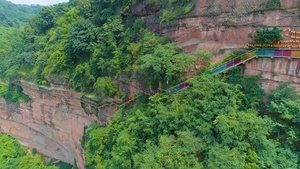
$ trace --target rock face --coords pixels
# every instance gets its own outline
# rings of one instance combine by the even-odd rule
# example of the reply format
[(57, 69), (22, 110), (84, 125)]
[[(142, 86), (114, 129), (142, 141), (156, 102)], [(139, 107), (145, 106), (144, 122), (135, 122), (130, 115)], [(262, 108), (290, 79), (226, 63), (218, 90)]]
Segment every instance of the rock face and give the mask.
[(261, 83), (262, 81), (263, 87), (267, 93), (270, 93), (270, 90), (275, 89), (279, 84), (287, 81), (291, 81), (293, 83), (288, 87), (296, 87), (297, 92), (300, 93), (300, 58), (298, 59), (292, 58), (294, 59), (282, 58), (256, 58), (258, 59), (253, 59), (245, 63), (245, 69), (244, 71), (247, 76), (259, 75), (262, 74), (262, 78)]
[(192, 54), (199, 49), (205, 49), (216, 52), (223, 49), (235, 49), (237, 44), (245, 44), (252, 40), (247, 37), (249, 33), (253, 32), (256, 28), (260, 28), (265, 25), (269, 27), (277, 26), (281, 29), (288, 28), (295, 28), (300, 25), (300, 4), (299, 0), (221, 0), (199, 0), (194, 1), (195, 9), (192, 13), (187, 16), (183, 16), (177, 23), (176, 26), (169, 29), (160, 28), (158, 19), (153, 15), (157, 10), (157, 8), (151, 11), (147, 4), (136, 6), (133, 7), (133, 11), (137, 13), (143, 10), (143, 18), (148, 28), (168, 36), (173, 40), (182, 46), (187, 53)]
[[(132, 7), (133, 14), (143, 19), (149, 29), (168, 36), (174, 41), (182, 46), (187, 54), (192, 54), (199, 49), (205, 49), (217, 52), (223, 50), (236, 50), (236, 44), (244, 44), (251, 40), (246, 36), (256, 29), (266, 25), (270, 27), (277, 26), (282, 29), (291, 27), (296, 29), (296, 26), (300, 26), (299, 11), (300, 4), (299, 0), (195, 0), (195, 8), (194, 12), (180, 19), (174, 27), (167, 29), (160, 27), (156, 13), (160, 11), (157, 5), (150, 4), (146, 1)], [(9, 134), (16, 138), (24, 145), (31, 148), (36, 148), (39, 152), (71, 164), (76, 157), (79, 168), (83, 168), (84, 164), (83, 150), (80, 145), (80, 140), (84, 133), (84, 128), (96, 120), (102, 124), (107, 125), (112, 118), (113, 114), (117, 107), (107, 107), (100, 110), (87, 104), (83, 104), (79, 100), (68, 98), (52, 96), (23, 87), (24, 93), (30, 96), (35, 101), (30, 104), (21, 103), (17, 109), (14, 105), (7, 105), (4, 99), (0, 99), (0, 132)], [(246, 75), (257, 75), (263, 73), (263, 78), (262, 83), (267, 92), (279, 85), (278, 84), (289, 80), (293, 82), (292, 86), (297, 87), (297, 90), (300, 94), (300, 59), (290, 59), (278, 58), (274, 59), (268, 58), (258, 58), (245, 63), (245, 71)], [(137, 93), (140, 88), (144, 88), (144, 84), (139, 84), (135, 79), (128, 83), (125, 77), (117, 80), (121, 80), (127, 84), (120, 85), (120, 90), (124, 92), (129, 90), (129, 95)], [(66, 95), (70, 95), (75, 94), (65, 91), (52, 90), (51, 93), (58, 93)], [(99, 116), (86, 114), (87, 110)], [(220, 60), (221, 56), (217, 56), (214, 61)], [(201, 60), (197, 65), (202, 65)], [(34, 88), (34, 86), (23, 84)]]
[[(257, 28), (261, 28), (265, 25), (269, 27), (277, 26), (280, 29), (290, 28), (299, 31), (300, 21), (300, 0), (210, 0), (198, 0), (194, 2), (195, 8), (192, 13), (182, 17), (176, 24), (176, 26), (168, 29), (162, 28), (159, 23), (159, 19), (153, 14), (158, 11), (156, 7), (154, 11), (147, 7), (147, 2), (137, 6), (133, 6), (133, 14), (143, 10), (143, 15), (136, 15), (143, 18), (146, 23), (147, 28), (170, 37), (174, 41), (181, 45), (186, 53), (190, 54), (194, 54), (196, 50), (204, 49), (216, 52), (216, 55), (211, 59), (214, 63), (220, 60), (230, 52), (236, 50), (243, 50), (236, 47), (239, 44), (247, 44), (252, 39), (248, 38), (248, 33), (253, 33)], [(263, 87), (268, 92), (276, 87), (280, 83), (288, 81), (294, 82), (291, 86), (296, 87), (298, 92), (300, 92), (299, 65), (299, 60), (295, 59), (290, 60), (277, 58), (272, 60), (267, 58), (263, 59), (259, 58), (246, 63), (246, 68), (245, 72), (247, 76), (263, 73)], [(195, 67), (199, 70), (199, 65), (196, 63)]]
[[(67, 98), (52, 96), (23, 87), (23, 92), (28, 95), (33, 99), (33, 103), (21, 103), (18, 109), (13, 105), (8, 105), (4, 99), (0, 99), (0, 132), (9, 134), (19, 140), (24, 145), (30, 148), (37, 148), (37, 151), (45, 155), (73, 164), (75, 157), (79, 168), (84, 168), (84, 151), (79, 143), (84, 133), (84, 127), (89, 125), (94, 121), (99, 119), (94, 115), (87, 115), (82, 107), (82, 103), (79, 101), (71, 98)], [(72, 95), (76, 96), (76, 93), (72, 93), (65, 91), (53, 90), (47, 92), (65, 95)], [(102, 119), (103, 122), (111, 120), (104, 116)], [(28, 84), (22, 83), (31, 88), (37, 88)]]

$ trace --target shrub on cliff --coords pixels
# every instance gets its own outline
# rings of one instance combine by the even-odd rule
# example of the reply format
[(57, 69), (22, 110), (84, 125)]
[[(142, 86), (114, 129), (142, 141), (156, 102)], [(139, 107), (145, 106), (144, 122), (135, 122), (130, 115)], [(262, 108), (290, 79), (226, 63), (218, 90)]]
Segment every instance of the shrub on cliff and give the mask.
[[(20, 33), (19, 39), (15, 38), (11, 38), (12, 43), (5, 45), (7, 40), (0, 39), (0, 44), (3, 41), (4, 47), (11, 48), (11, 53), (1, 52), (8, 49), (0, 47), (0, 75), (2, 79), (10, 81), (15, 81), (23, 77), (32, 80), (41, 85), (49, 84), (49, 75), (55, 74), (73, 85), (74, 89), (83, 91), (90, 93), (95, 91), (99, 93), (99, 89), (107, 95), (114, 96), (117, 92), (117, 86), (112, 85), (107, 82), (106, 89), (100, 88), (98, 79), (109, 79), (109, 77), (116, 79), (124, 75), (133, 76), (134, 69), (136, 65), (142, 65), (151, 64), (147, 58), (151, 58), (159, 64), (156, 68), (155, 72), (150, 70), (153, 65), (139, 71), (142, 75), (147, 78), (148, 85), (158, 79), (164, 82), (175, 83), (178, 79), (185, 68), (185, 64), (191, 60), (182, 52), (179, 47), (171, 43), (169, 39), (146, 30), (145, 25), (142, 20), (131, 13), (132, 5), (143, 2), (134, 0), (118, 0), (110, 1), (98, 0), (80, 1), (74, 0), (64, 4), (56, 5), (49, 7), (43, 7), (37, 15), (30, 20)], [(191, 0), (163, 1), (152, 0), (147, 3), (158, 7), (157, 16), (161, 18), (162, 23), (166, 23), (190, 12), (194, 6)], [(169, 59), (166, 57), (171, 54), (175, 54)], [(137, 60), (143, 64), (136, 64)], [(8, 40), (10, 36), (5, 36)], [(13, 35), (17, 36), (18, 32)]]
[(178, 80), (183, 74), (187, 68), (187, 66), (191, 66), (194, 62), (194, 58), (185, 54), (180, 51), (181, 47), (174, 43), (168, 43), (164, 45), (159, 44), (154, 46), (154, 51), (148, 54), (141, 56), (137, 61), (137, 68), (136, 73), (149, 84), (152, 88), (156, 89), (158, 86), (158, 82), (162, 82), (164, 84), (175, 84)]
[(256, 33), (253, 37), (252, 33), (249, 33), (248, 36), (250, 38), (254, 38), (254, 43), (257, 44), (261, 44), (263, 48), (264, 47), (266, 47), (263, 45), (272, 45), (276, 44), (281, 40), (283, 40), (283, 38), (281, 34), (282, 30), (279, 30), (278, 27), (274, 26), (272, 30), (269, 30), (267, 26), (264, 26), (262, 30), (260, 29), (256, 29)]
[(270, 95), (268, 97), (270, 104), (267, 105), (267, 109), (269, 114), (271, 114), (272, 119), (276, 125), (273, 132), (273, 137), (279, 141), (290, 147), (295, 151), (300, 152), (300, 132), (299, 128), (300, 118), (300, 95), (298, 95), (295, 88), (287, 88), (292, 82), (287, 82), (279, 85), (276, 89), (272, 90)]
[(7, 103), (16, 103), (16, 105), (17, 105), (22, 102), (27, 102), (31, 101), (31, 100), (27, 94), (22, 93), (23, 90), (20, 86), (12, 84), (8, 84), (6, 85), (0, 84), (0, 97), (4, 98), (5, 99)]
[(2, 169), (13, 168), (11, 169), (20, 168), (25, 168), (46, 169), (58, 169), (58, 167), (53, 166), (47, 167), (45, 166), (43, 158), (41, 155), (37, 155), (33, 156), (29, 153), (27, 152), (27, 148), (23, 146), (14, 138), (8, 135), (5, 135), (0, 133), (0, 168)]
[(34, 156), (37, 152), (37, 149), (36, 148), (32, 148), (32, 153)]

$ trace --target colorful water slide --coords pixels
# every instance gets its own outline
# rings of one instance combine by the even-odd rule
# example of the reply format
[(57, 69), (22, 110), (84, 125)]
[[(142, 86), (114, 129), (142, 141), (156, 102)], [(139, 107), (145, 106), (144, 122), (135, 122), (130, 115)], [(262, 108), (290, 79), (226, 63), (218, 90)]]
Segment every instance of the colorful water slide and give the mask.
[[(56, 96), (76, 99), (94, 106), (97, 107), (102, 108), (106, 106), (113, 105), (115, 105), (119, 107), (125, 106), (132, 102), (136, 101), (142, 94), (145, 94), (150, 96), (154, 95), (158, 93), (171, 94), (173, 94), (182, 90), (188, 87), (189, 87), (189, 83), (186, 81), (181, 83), (166, 90), (159, 90), (153, 91), (150, 93), (139, 92), (125, 99), (120, 102), (114, 100), (112, 101), (105, 101), (100, 104), (93, 103), (87, 100), (73, 96), (74, 95), (67, 96), (59, 94), (53, 94), (52, 93), (47, 91), (56, 90), (60, 90), (64, 91), (75, 92), (75, 91), (65, 89), (57, 88), (52, 88), (42, 87), (33, 83), (25, 81), (23, 82), (28, 83), (37, 87), (38, 87), (38, 90), (32, 88), (28, 86), (21, 85), (19, 82), (18, 85), (40, 92), (48, 94), (50, 96)], [(300, 58), (300, 50), (296, 50), (292, 49), (293, 50), (286, 49), (288, 50), (268, 49), (255, 49), (233, 59), (228, 62), (223, 64), (204, 73), (205, 75), (210, 74), (219, 73), (223, 72), (232, 67), (237, 66), (246, 62), (254, 58), (261, 57), (270, 57), (275, 58), (273, 57), (290, 58)], [(46, 90), (41, 90), (44, 89)]]
[[(237, 66), (250, 60), (254, 58), (261, 57), (281, 57), (296, 58), (300, 58), (300, 50), (293, 50), (263, 49), (255, 49), (245, 54), (233, 59), (232, 60), (206, 72), (203, 74), (210, 74), (219, 73), (223, 72), (232, 67)], [(139, 97), (140, 97), (142, 93), (140, 92), (136, 94), (125, 99), (121, 102), (113, 101), (106, 101), (100, 104), (99, 103), (99, 108), (105, 107), (105, 106), (114, 104), (120, 107), (129, 104), (129, 103), (134, 101)], [(189, 86), (189, 83), (185, 81), (185, 82), (182, 83), (178, 85), (172, 87), (164, 91), (158, 90), (152, 93), (146, 95), (154, 95), (158, 93), (162, 93), (163, 92), (169, 94), (173, 94), (180, 91)]]

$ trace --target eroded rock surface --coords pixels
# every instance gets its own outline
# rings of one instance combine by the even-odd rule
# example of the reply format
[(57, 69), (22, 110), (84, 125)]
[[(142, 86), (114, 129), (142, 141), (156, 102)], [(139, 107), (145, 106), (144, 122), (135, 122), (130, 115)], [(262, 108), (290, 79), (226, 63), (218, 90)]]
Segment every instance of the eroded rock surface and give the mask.
[[(132, 10), (135, 15), (142, 18), (146, 22), (147, 28), (171, 37), (172, 40), (181, 45), (186, 53), (192, 54), (199, 49), (206, 49), (216, 52), (222, 50), (236, 50), (236, 45), (249, 42), (248, 33), (252, 32), (257, 28), (261, 28), (264, 24), (270, 27), (277, 26), (282, 29), (300, 25), (299, 12), (299, 0), (280, 0), (280, 7), (269, 10), (260, 10), (255, 2), (264, 2), (268, 3), (274, 0), (225, 0), (221, 1), (217, 0), (197, 0), (195, 4), (195, 8), (194, 12), (182, 18), (177, 22), (176, 26), (170, 29), (166, 29), (159, 26), (159, 22), (155, 13), (161, 9), (156, 5), (145, 3), (133, 6)], [(100, 110), (92, 107), (86, 104), (83, 105), (79, 100), (68, 98), (52, 96), (36, 91), (23, 88), (25, 94), (29, 95), (35, 102), (29, 104), (21, 103), (18, 109), (13, 105), (6, 104), (5, 100), (0, 99), (0, 132), (9, 134), (16, 138), (24, 145), (31, 148), (36, 148), (41, 153), (66, 162), (72, 163), (75, 157), (80, 168), (83, 168), (84, 164), (83, 150), (80, 145), (80, 140), (84, 132), (84, 128), (97, 119), (101, 124), (108, 125), (117, 107), (107, 107)], [(297, 92), (300, 92), (300, 59), (270, 58), (258, 58), (250, 61), (245, 64), (245, 71), (246, 75), (257, 75), (263, 73), (263, 86), (267, 92), (279, 85), (278, 84), (289, 80), (294, 83), (290, 86), (297, 87)], [(145, 85), (139, 85), (136, 79), (132, 81), (120, 86), (120, 90), (124, 92), (129, 91), (129, 96), (138, 92)], [(72, 95), (69, 91), (52, 91), (54, 92), (66, 95)], [(234, 14), (230, 5), (241, 7), (235, 10), (238, 14)], [(204, 64), (199, 60), (194, 69), (198, 69)], [(214, 62), (221, 60), (221, 55), (213, 58)], [(86, 110), (99, 115), (87, 115)], [(126, 77), (122, 77), (118, 80), (126, 81)], [(245, 3), (252, 8), (245, 9)], [(249, 14), (245, 15), (246, 10)]]
[(300, 57), (299, 59), (293, 58), (294, 59), (284, 58), (257, 58), (249, 61), (245, 63), (245, 69), (244, 71), (247, 76), (260, 75), (261, 73), (262, 77), (261, 83), (262, 81), (263, 87), (267, 93), (270, 93), (270, 90), (275, 89), (279, 84), (287, 81), (291, 81), (293, 83), (288, 87), (296, 87), (297, 92), (300, 93)]
[(254, 32), (255, 28), (260, 28), (265, 25), (269, 27), (277, 26), (281, 29), (288, 28), (296, 28), (300, 26), (300, 4), (299, 0), (228, 0), (198, 0), (193, 2), (195, 3), (195, 9), (191, 14), (184, 16), (176, 23), (174, 27), (167, 29), (162, 28), (159, 23), (159, 19), (152, 15), (159, 9), (155, 8), (149, 8), (149, 5), (145, 3), (133, 7), (133, 11), (144, 11), (142, 17), (146, 23), (147, 27), (152, 30), (168, 36), (182, 46), (187, 53), (192, 54), (199, 49), (206, 49), (216, 52), (222, 49), (235, 49), (237, 44), (245, 44), (252, 40), (247, 37), (249, 33)]
[[(84, 163), (84, 151), (80, 144), (80, 140), (84, 133), (84, 127), (99, 119), (94, 115), (88, 115), (82, 107), (80, 101), (70, 98), (66, 98), (46, 95), (47, 94), (32, 90), (23, 87), (23, 92), (31, 97), (34, 102), (30, 103), (21, 103), (18, 108), (11, 104), (6, 104), (5, 99), (0, 99), (0, 132), (9, 134), (17, 139), (25, 146), (32, 148), (37, 148), (37, 151), (45, 155), (73, 164), (75, 157), (79, 167), (83, 169)], [(50, 93), (58, 93), (69, 96), (70, 95), (75, 95), (77, 94), (65, 91), (51, 90)], [(112, 117), (109, 120), (104, 113), (101, 121), (104, 123), (109, 121)], [(23, 85), (29, 86), (32, 88), (36, 87), (23, 83)]]

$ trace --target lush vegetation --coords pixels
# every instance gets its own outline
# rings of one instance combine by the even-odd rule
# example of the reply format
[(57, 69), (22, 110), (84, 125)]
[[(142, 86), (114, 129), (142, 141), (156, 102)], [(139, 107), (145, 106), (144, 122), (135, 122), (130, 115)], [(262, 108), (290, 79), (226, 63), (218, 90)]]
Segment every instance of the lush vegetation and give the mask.
[(221, 60), (213, 64), (210, 63), (211, 59), (214, 54), (213, 52), (206, 50), (199, 50), (197, 51), (196, 51), (195, 55), (194, 55), (197, 60), (201, 60), (205, 62), (206, 66), (201, 67), (196, 73), (199, 75), (205, 72), (210, 70), (227, 63), (228, 62), (240, 56), (245, 54), (247, 52), (243, 51), (233, 51), (230, 53), (225, 57)]
[(175, 21), (179, 18), (190, 13), (194, 8), (195, 6), (195, 1), (191, 0), (172, 0), (168, 1), (154, 0), (150, 0), (150, 2), (157, 4), (162, 9), (159, 14), (160, 22), (162, 25), (163, 26), (174, 26), (174, 21)]
[(0, 25), (6, 27), (19, 27), (23, 25), (28, 22), (30, 18), (31, 18), (38, 13), (41, 8), (41, 6), (37, 5), (30, 5), (32, 6), (26, 5), (21, 5), (13, 4), (13, 3), (6, 0), (0, 0)]
[[(19, 36), (20, 30), (29, 20), (31, 18), (38, 13), (41, 8), (41, 6), (36, 5), (32, 6), (26, 5), (17, 5), (12, 3), (5, 0), (0, 0), (0, 56), (1, 60), (0, 69), (0, 74), (4, 76), (10, 77), (6, 80), (12, 81), (17, 78), (18, 73), (17, 71), (19, 64), (14, 64), (15, 60), (20, 58), (19, 51), (23, 48), (25, 44), (23, 44)], [(0, 87), (3, 88), (3, 86)]]
[[(299, 119), (299, 97), (296, 93), (294, 88), (288, 88), (289, 83), (282, 84), (269, 95), (265, 95), (257, 80), (260, 76), (248, 77), (240, 73), (241, 68), (233, 68), (225, 77), (215, 76), (201, 77), (190, 81), (190, 87), (174, 95), (156, 95), (150, 98), (150, 102), (146, 105), (140, 104), (119, 110), (107, 128), (99, 126), (94, 122), (86, 131), (87, 141), (85, 145), (86, 168), (216, 168), (242, 168), (246, 169), (265, 168), (296, 168), (300, 165), (298, 161), (299, 149), (299, 127), (297, 123)], [(261, 100), (266, 96), (269, 101), (266, 105)]]
[(0, 168), (6, 169), (11, 168), (34, 169), (32, 168), (39, 169), (58, 169), (58, 167), (54, 166), (52, 166), (46, 167), (44, 163), (43, 157), (40, 154), (32, 155), (28, 152), (28, 148), (27, 148), (23, 146), (14, 138), (8, 135), (5, 135), (0, 133)]
[[(224, 77), (216, 76), (200, 77), (190, 81), (190, 87), (174, 95), (159, 94), (150, 98), (146, 96), (140, 97), (137, 105), (119, 110), (107, 128), (93, 123), (87, 130), (83, 143), (85, 148), (86, 168), (224, 168), (242, 168), (246, 169), (265, 168), (298, 168), (299, 162), (299, 97), (293, 88), (288, 88), (289, 83), (282, 84), (267, 96), (257, 82), (259, 76), (245, 77), (239, 68), (228, 70)], [(118, 91), (118, 80), (120, 76), (131, 78), (135, 76), (152, 88), (158, 88), (160, 82), (164, 88), (178, 83), (183, 74), (196, 59), (203, 59), (208, 65), (200, 71), (202, 72), (220, 65), (244, 53), (239, 51), (233, 52), (223, 60), (215, 64), (210, 64), (212, 53), (208, 51), (198, 51), (193, 57), (183, 53), (181, 48), (167, 37), (163, 37), (146, 29), (144, 22), (133, 14), (134, 5), (139, 4), (143, 0), (70, 0), (70, 2), (43, 8), (21, 29), (17, 28), (25, 19), (7, 20), (2, 24), (12, 28), (0, 27), (0, 78), (5, 81), (12, 82), (22, 78), (48, 86), (50, 77), (61, 79), (73, 85), (74, 89), (92, 93), (98, 96), (105, 95), (111, 97), (117, 95), (124, 99), (128, 94)], [(0, 168), (15, 168), (21, 167), (46, 168), (39, 153), (33, 156), (14, 139), (7, 135), (0, 135)], [(191, 0), (178, 0), (164, 1), (150, 0), (146, 2), (159, 7), (154, 15), (159, 17), (161, 26), (172, 26), (175, 20), (190, 13), (194, 6)], [(29, 101), (28, 96), (23, 95), (20, 87), (11, 84), (0, 86), (0, 96), (6, 99), (9, 103)], [(254, 38), (255, 43), (264, 44), (280, 40), (280, 29), (269, 30), (265, 29), (258, 31)], [(65, 163), (60, 167), (69, 167)], [(261, 102), (266, 98), (268, 102)]]
[(69, 163), (65, 163), (61, 161), (55, 164), (53, 163), (57, 161), (57, 159), (51, 159), (49, 163), (47, 164), (48, 168), (50, 166), (55, 166), (59, 168), (60, 169), (75, 169), (77, 166), (76, 161), (76, 159), (74, 164), (76, 165), (74, 167), (70, 164)]
[(8, 104), (12, 103), (16, 103), (16, 105), (17, 105), (22, 102), (30, 102), (31, 100), (27, 94), (22, 93), (22, 87), (18, 86), (19, 85), (8, 84), (6, 85), (0, 84), (0, 97), (5, 99)]
[(267, 26), (264, 26), (262, 30), (260, 29), (256, 29), (256, 32), (254, 36), (250, 32), (248, 35), (249, 38), (254, 38), (254, 44), (259, 44), (263, 47), (265, 47), (265, 45), (272, 45), (276, 44), (281, 40), (283, 40), (283, 38), (281, 34), (282, 30), (278, 29), (279, 28), (275, 26), (272, 30), (269, 30)]
[[(143, 81), (153, 88), (158, 88), (158, 81), (171, 85), (177, 83), (182, 74), (193, 62), (193, 58), (183, 53), (180, 47), (176, 44), (172, 42), (166, 37), (162, 37), (151, 32), (146, 29), (142, 20), (132, 15), (131, 10), (132, 5), (141, 2), (129, 0), (123, 1), (85, 0), (72, 0), (68, 3), (64, 3), (50, 7), (43, 7), (36, 16), (33, 17), (21, 32), (9, 30), (6, 34), (5, 40), (11, 43), (2, 42), (7, 45), (8, 49), (3, 48), (3, 52), (0, 62), (1, 67), (0, 72), (1, 79), (11, 82), (16, 80), (22, 77), (26, 79), (34, 81), (39, 84), (48, 85), (49, 81), (48, 76), (60, 78), (72, 84), (74, 89), (81, 90), (98, 95), (104, 95), (112, 97), (118, 93), (118, 84), (112, 81), (122, 75), (126, 75), (131, 78), (135, 73)], [(151, 1), (150, 4), (155, 4), (161, 7), (159, 14), (163, 17), (170, 16), (163, 13), (175, 11), (177, 14), (168, 19), (162, 19), (163, 22), (177, 18), (191, 11), (192, 7), (191, 3), (180, 1), (173, 2)], [(183, 6), (183, 11), (177, 9), (178, 6)], [(9, 37), (19, 37), (14, 39)]]
[(0, 59), (1, 57), (0, 71), (1, 77), (8, 77), (7, 80), (12, 81), (18, 76), (17, 70), (19, 65), (20, 64), (15, 64), (15, 60), (21, 57), (18, 53), (18, 50), (21, 50), (23, 46), (22, 41), (21, 43), (21, 38), (18, 37), (19, 29), (17, 28), (9, 27), (11, 28), (0, 26)]

